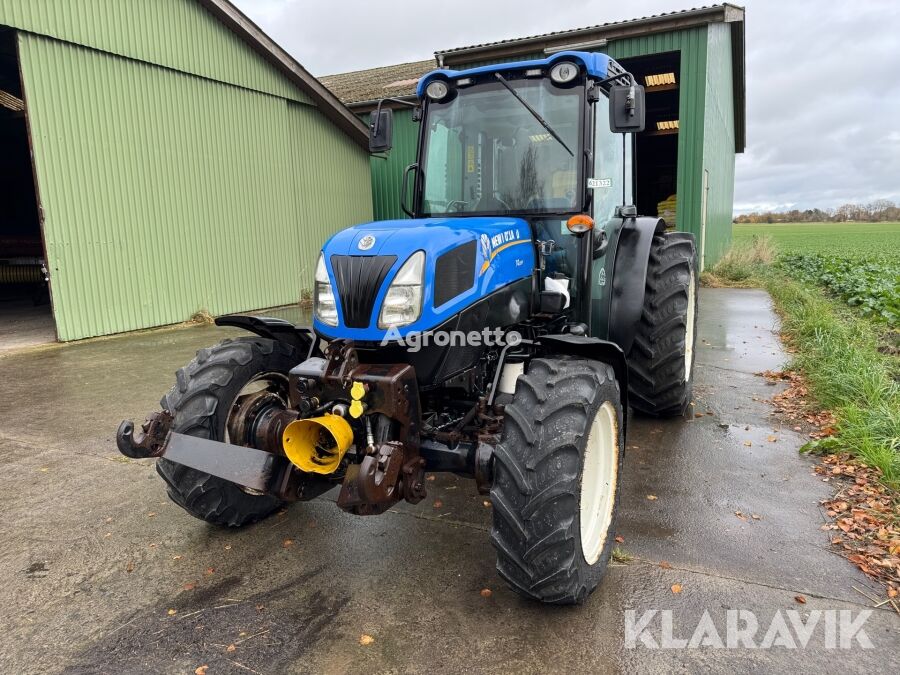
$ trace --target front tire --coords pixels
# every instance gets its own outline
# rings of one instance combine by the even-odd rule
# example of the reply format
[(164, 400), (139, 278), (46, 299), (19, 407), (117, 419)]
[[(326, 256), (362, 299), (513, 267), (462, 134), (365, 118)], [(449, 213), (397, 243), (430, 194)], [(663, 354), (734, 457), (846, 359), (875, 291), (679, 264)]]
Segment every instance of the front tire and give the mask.
[[(161, 399), (161, 406), (174, 415), (173, 431), (211, 440), (241, 444), (240, 439), (229, 439), (227, 430), (231, 411), (241, 393), (254, 383), (261, 388), (270, 380), (277, 383), (283, 379), (286, 394), (287, 373), (296, 363), (294, 350), (279, 342), (257, 337), (250, 337), (224, 341), (212, 348), (201, 349), (191, 363), (178, 371), (176, 385)], [(252, 494), (234, 483), (162, 458), (157, 461), (156, 470), (166, 483), (169, 497), (191, 515), (215, 525), (237, 527), (261, 520), (283, 505), (282, 501), (268, 495)]]
[(612, 551), (624, 442), (620, 393), (612, 367), (605, 363), (565, 357), (532, 360), (527, 374), (519, 377), (513, 401), (506, 406), (503, 436), (495, 451), (494, 480), (491, 491), (493, 518), (491, 540), (497, 552), (497, 572), (518, 593), (530, 599), (556, 604), (581, 604), (602, 580)]
[(627, 358), (629, 369), (629, 403), (637, 412), (658, 417), (670, 417), (684, 414), (691, 402), (698, 299), (697, 253), (693, 234), (673, 232), (654, 236), (651, 248), (642, 314), (633, 343)]

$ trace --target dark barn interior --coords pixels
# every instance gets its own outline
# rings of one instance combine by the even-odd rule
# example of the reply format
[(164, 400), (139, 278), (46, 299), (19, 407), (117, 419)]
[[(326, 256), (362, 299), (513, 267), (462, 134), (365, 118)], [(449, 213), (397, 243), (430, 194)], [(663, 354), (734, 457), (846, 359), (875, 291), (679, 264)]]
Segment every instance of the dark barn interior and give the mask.
[(637, 135), (636, 159), (636, 199), (639, 214), (663, 216), (670, 228), (676, 226), (675, 212), (677, 188), (680, 52), (671, 52), (645, 57), (622, 60), (622, 65), (633, 73), (638, 83), (645, 87), (647, 112), (646, 131)]
[(44, 270), (44, 254), (23, 94), (21, 86), (14, 30), (3, 30), (0, 34), (0, 157), (0, 352), (5, 348), (54, 341), (55, 334), (48, 287)]

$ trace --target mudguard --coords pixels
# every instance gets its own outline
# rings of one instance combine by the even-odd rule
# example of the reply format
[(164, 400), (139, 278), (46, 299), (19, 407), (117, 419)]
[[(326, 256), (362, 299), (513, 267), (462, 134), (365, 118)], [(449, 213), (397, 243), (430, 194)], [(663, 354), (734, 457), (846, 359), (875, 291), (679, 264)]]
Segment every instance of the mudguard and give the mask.
[(297, 326), (286, 320), (274, 317), (241, 315), (229, 315), (215, 319), (215, 325), (220, 326), (228, 326), (240, 328), (264, 338), (271, 339), (285, 344), (295, 349), (301, 361), (314, 355), (318, 342), (311, 328)]
[(621, 347), (613, 342), (592, 337), (563, 334), (539, 336), (536, 340), (547, 354), (561, 354), (594, 360), (610, 364), (613, 368), (618, 381), (625, 419), (627, 420), (628, 400), (628, 369), (625, 354)]
[(643, 308), (651, 245), (654, 236), (665, 231), (666, 225), (662, 219), (649, 217), (626, 218), (616, 243), (614, 267), (612, 278), (612, 289), (609, 301), (608, 339), (617, 344), (626, 355), (630, 351), (636, 332)]

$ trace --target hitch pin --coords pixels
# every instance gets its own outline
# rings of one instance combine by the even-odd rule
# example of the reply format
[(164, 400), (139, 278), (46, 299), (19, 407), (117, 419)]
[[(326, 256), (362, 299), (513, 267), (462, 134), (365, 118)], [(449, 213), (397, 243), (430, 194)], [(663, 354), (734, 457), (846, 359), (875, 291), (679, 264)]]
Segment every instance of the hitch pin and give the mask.
[(367, 448), (374, 448), (374, 436), (372, 428), (371, 419), (370, 415), (365, 417), (366, 432)]

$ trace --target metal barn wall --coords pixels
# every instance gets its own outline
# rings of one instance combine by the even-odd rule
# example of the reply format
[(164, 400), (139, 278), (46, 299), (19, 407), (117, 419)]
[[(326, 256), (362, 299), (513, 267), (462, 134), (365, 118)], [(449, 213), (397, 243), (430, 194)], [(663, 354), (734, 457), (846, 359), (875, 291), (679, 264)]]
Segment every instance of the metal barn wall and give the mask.
[(0, 0), (0, 24), (107, 52), (298, 101), (309, 101), (308, 97), (215, 18), (195, 0)]
[(706, 228), (704, 261), (707, 266), (715, 263), (731, 244), (735, 168), (735, 134), (731, 35), (730, 28), (723, 24), (712, 24), (708, 31), (705, 120), (705, 129), (703, 155), (703, 168), (707, 173), (706, 214)]
[(295, 302), (312, 284), (313, 266), (323, 240), (342, 227), (371, 218), (370, 174), (367, 154), (311, 105), (27, 33), (19, 33), (19, 48), (44, 220), (43, 225), (59, 339), (67, 340), (181, 322), (201, 308), (221, 314)]
[[(401, 186), (404, 169), (410, 164), (415, 162), (419, 123), (412, 120), (412, 111), (408, 106), (394, 111), (394, 145), (386, 160), (375, 156), (370, 159), (373, 200), (373, 209), (377, 220), (402, 219), (407, 217), (400, 207)], [(369, 115), (367, 112), (363, 117), (368, 122)]]

